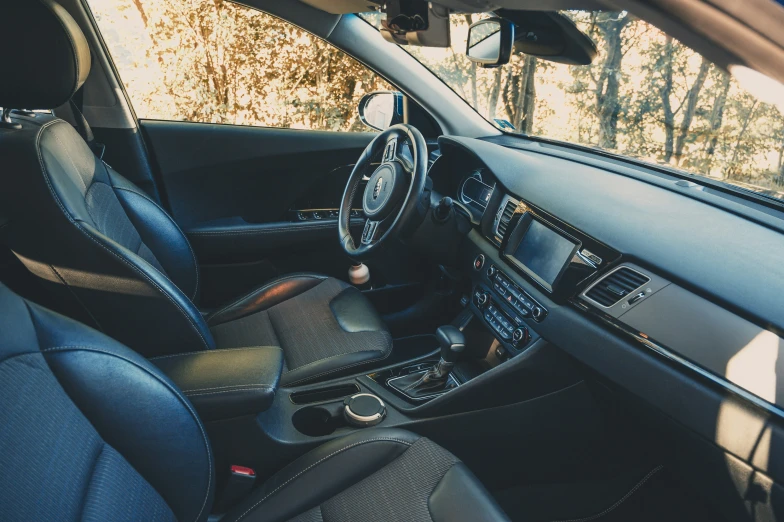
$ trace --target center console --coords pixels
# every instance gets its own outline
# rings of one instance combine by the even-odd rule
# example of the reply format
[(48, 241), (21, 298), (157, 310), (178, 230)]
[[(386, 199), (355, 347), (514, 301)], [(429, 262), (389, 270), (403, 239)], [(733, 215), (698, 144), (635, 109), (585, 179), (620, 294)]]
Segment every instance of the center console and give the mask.
[[(473, 290), (472, 303), (478, 314), (506, 350), (499, 350), (498, 357), (503, 360), (509, 356), (513, 356), (525, 349), (530, 343), (538, 338), (537, 333), (526, 324), (525, 318), (529, 318), (538, 323), (545, 319), (548, 312), (547, 308), (516, 284), (493, 263), (485, 271), (485, 277), (480, 277)], [(478, 271), (485, 270), (484, 257), (481, 253), (474, 261), (474, 267), (481, 266)]]

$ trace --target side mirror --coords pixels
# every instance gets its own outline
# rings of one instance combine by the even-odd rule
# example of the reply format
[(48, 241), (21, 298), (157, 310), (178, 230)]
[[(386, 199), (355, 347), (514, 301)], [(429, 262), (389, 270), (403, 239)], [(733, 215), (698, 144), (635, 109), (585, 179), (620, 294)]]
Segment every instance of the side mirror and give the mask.
[(381, 131), (385, 130), (393, 125), (404, 122), (403, 113), (403, 94), (399, 92), (389, 91), (379, 91), (364, 95), (360, 100), (358, 108), (360, 120), (367, 126), (373, 129)]
[(500, 18), (487, 18), (474, 23), (469, 28), (467, 42), (466, 56), (473, 62), (477, 63), (486, 68), (498, 67), (509, 62), (514, 44), (514, 24), (507, 20)]

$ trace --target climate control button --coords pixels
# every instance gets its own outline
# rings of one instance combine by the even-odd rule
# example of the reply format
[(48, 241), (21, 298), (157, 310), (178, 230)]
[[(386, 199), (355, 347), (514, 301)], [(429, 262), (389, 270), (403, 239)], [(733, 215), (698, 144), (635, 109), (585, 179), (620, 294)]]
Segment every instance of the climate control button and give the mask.
[(518, 327), (512, 334), (512, 341), (515, 347), (521, 347), (528, 343), (530, 339), (530, 333), (526, 327)]

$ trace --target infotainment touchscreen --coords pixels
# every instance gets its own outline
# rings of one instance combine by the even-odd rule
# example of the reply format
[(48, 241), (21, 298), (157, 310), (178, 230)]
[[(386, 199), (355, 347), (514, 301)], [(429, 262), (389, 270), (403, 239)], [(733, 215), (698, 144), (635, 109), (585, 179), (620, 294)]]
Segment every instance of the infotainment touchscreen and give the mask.
[(573, 255), (578, 245), (534, 219), (530, 224), (518, 246), (513, 253), (512, 256), (524, 270), (545, 284), (550, 290), (567, 263)]

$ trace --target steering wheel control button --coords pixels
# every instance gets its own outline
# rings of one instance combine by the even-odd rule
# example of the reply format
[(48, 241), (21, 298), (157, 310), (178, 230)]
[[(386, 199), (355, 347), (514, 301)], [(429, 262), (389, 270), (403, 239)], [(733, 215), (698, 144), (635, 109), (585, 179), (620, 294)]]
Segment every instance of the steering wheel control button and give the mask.
[(373, 240), (378, 223), (373, 221), (367, 221), (362, 235), (362, 243), (369, 243)]
[(478, 271), (481, 270), (484, 265), (485, 261), (485, 256), (482, 254), (480, 254), (475, 258), (474, 263), (474, 270)]
[(367, 393), (360, 393), (344, 399), (344, 415), (347, 422), (353, 426), (362, 427), (372, 426), (381, 422), (386, 415), (386, 409), (385, 405), (381, 399), (374, 395)]

